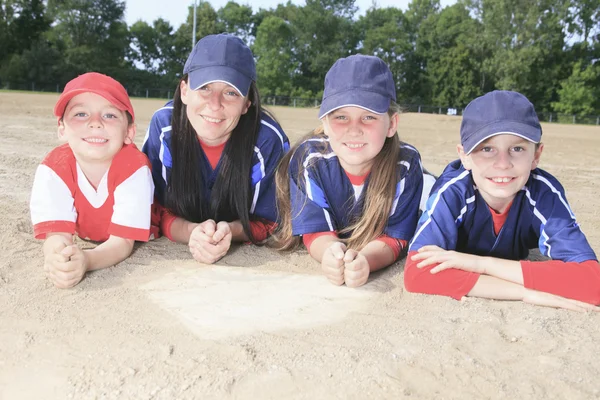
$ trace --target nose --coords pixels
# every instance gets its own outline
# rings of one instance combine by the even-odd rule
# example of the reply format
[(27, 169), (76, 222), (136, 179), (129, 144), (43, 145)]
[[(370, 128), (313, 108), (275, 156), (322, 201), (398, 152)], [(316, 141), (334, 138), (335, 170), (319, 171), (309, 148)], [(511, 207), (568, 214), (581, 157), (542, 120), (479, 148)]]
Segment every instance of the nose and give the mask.
[(222, 108), (222, 104), (221, 93), (215, 91), (215, 92), (211, 93), (211, 94), (208, 100), (208, 104), (210, 109), (216, 111), (220, 110)]
[(511, 157), (508, 151), (506, 152), (499, 152), (498, 156), (497, 156), (495, 161), (494, 164), (495, 167), (501, 169), (507, 169), (512, 168), (513, 164), (512, 165)]
[(101, 128), (102, 126), (102, 118), (100, 114), (98, 113), (93, 113), (90, 115), (90, 119), (88, 125), (91, 128)]
[(360, 120), (356, 120), (350, 122), (347, 127), (347, 133), (353, 135), (360, 135), (364, 132), (362, 132), (361, 122)]

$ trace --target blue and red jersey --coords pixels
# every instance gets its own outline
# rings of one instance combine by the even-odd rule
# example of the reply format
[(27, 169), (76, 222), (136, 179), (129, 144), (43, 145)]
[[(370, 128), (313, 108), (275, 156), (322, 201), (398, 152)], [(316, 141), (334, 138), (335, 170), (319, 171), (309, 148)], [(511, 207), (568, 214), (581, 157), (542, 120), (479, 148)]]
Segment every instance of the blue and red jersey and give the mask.
[[(425, 210), (420, 219), (409, 249), (409, 255), (427, 245), (435, 245), (447, 250), (454, 250), (465, 253), (514, 260), (522, 260), (526, 258), (530, 249), (538, 248), (543, 255), (565, 263), (566, 268), (579, 264), (592, 265), (586, 271), (600, 279), (597, 257), (580, 228), (568, 203), (562, 185), (550, 174), (539, 168), (532, 170), (528, 181), (516, 195), (499, 230), (495, 229), (493, 212), (479, 193), (470, 172), (463, 167), (459, 159), (448, 165), (433, 187)], [(408, 290), (436, 294), (443, 294), (458, 298), (467, 294), (477, 282), (478, 274), (452, 269), (434, 275), (428, 272), (431, 268), (416, 269), (416, 264), (409, 257), (405, 270), (405, 284)], [(549, 272), (550, 262), (522, 262), (525, 286), (540, 290), (533, 282), (540, 279), (537, 275)], [(554, 282), (551, 286), (569, 286), (569, 282)], [(547, 291), (564, 296), (566, 292), (559, 289)], [(574, 280), (580, 269), (570, 268)], [(547, 276), (543, 280), (557, 280)], [(554, 268), (560, 265), (554, 261)]]
[[(332, 151), (327, 137), (308, 139), (299, 146), (291, 160), (289, 169), (292, 221), (292, 232), (295, 236), (320, 232), (339, 232), (349, 226), (362, 214), (364, 206), (364, 195), (369, 184), (370, 174), (361, 185), (353, 185), (349, 177), (340, 164), (336, 154)], [(416, 226), (423, 184), (423, 173), (419, 153), (413, 146), (401, 144), (401, 158), (397, 162), (399, 172), (395, 195), (392, 207), (384, 234), (393, 238), (408, 240), (412, 237)]]
[[(264, 113), (261, 117), (259, 134), (254, 149), (251, 172), (248, 178), (252, 189), (250, 211), (251, 216), (268, 221), (277, 221), (274, 178), (274, 173), (280, 160), (289, 149), (289, 140), (278, 123)], [(173, 102), (169, 101), (163, 108), (156, 111), (151, 120), (144, 142), (142, 150), (148, 157), (152, 165), (152, 173), (155, 186), (155, 194), (156, 200), (160, 205), (165, 206), (165, 194), (173, 163), (171, 152), (171, 140), (172, 136), (171, 119), (173, 111)], [(198, 166), (201, 170), (203, 181), (199, 183), (202, 187), (202, 192), (208, 204), (214, 185), (219, 174), (221, 164), (219, 160), (214, 168), (211, 164), (211, 154), (207, 154), (203, 146), (198, 142), (199, 151), (202, 156)], [(162, 233), (169, 236), (167, 231)], [(163, 228), (166, 224), (160, 223)]]

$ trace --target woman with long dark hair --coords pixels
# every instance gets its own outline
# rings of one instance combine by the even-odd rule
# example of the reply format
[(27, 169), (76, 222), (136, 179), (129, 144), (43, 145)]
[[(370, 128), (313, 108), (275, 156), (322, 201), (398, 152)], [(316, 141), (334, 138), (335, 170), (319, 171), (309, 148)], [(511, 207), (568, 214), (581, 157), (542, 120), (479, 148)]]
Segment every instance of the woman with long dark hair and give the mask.
[(151, 160), (157, 209), (153, 216), (159, 217), (162, 234), (174, 241), (188, 244), (193, 258), (204, 263), (214, 263), (228, 252), (232, 241), (250, 241), (256, 244), (264, 241), (273, 228), (277, 218), (275, 201), (274, 172), (280, 159), (289, 148), (289, 141), (280, 126), (268, 112), (262, 108), (256, 84), (256, 70), (253, 56), (249, 48), (237, 37), (224, 34), (206, 36), (197, 43), (190, 54), (183, 70), (184, 74), (177, 88), (173, 99), (153, 115), (142, 150)]

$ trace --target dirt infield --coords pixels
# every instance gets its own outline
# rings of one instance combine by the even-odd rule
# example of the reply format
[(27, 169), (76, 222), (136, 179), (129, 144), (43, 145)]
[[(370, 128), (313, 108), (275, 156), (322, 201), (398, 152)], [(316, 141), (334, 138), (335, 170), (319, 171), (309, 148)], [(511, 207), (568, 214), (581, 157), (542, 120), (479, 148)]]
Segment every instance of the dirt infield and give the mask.
[[(41, 241), (34, 240), (27, 206), (36, 165), (58, 143), (52, 109), (58, 95), (0, 93), (0, 199), (5, 220), (0, 237), (0, 399), (381, 399), (468, 399), (495, 398), (518, 399), (600, 399), (600, 315), (541, 308), (518, 303), (468, 299), (460, 302), (446, 298), (411, 294), (403, 291), (403, 260), (372, 277), (367, 285), (359, 289), (331, 286), (319, 273), (318, 265), (303, 251), (287, 255), (252, 246), (238, 246), (215, 267), (195, 263), (186, 247), (161, 239), (137, 247), (131, 258), (115, 267), (90, 274), (72, 290), (57, 290), (43, 277)], [(545, 149), (540, 166), (557, 176), (564, 184), (569, 201), (594, 249), (600, 250), (600, 220), (598, 216), (600, 128), (591, 126), (544, 125)], [(426, 167), (437, 174), (456, 154), (460, 117), (413, 114), (402, 115), (399, 132), (403, 140), (419, 148)], [(316, 109), (272, 108), (292, 141), (316, 125)], [(165, 102), (156, 100), (134, 99), (138, 125), (137, 142), (140, 146), (152, 113)]]

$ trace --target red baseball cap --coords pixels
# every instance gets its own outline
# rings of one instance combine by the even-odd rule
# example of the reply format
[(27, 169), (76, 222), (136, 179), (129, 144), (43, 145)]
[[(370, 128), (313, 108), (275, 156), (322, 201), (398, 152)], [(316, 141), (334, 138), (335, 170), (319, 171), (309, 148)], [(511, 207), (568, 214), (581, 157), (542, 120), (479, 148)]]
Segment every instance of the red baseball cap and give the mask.
[(59, 118), (63, 116), (67, 105), (70, 100), (77, 95), (88, 92), (94, 93), (103, 97), (120, 110), (129, 112), (133, 120), (135, 120), (134, 111), (126, 90), (119, 82), (106, 75), (94, 72), (90, 72), (79, 76), (67, 83), (54, 108), (54, 115)]

